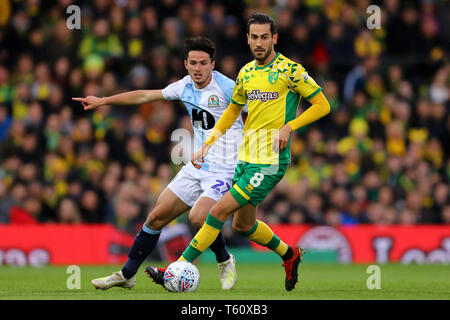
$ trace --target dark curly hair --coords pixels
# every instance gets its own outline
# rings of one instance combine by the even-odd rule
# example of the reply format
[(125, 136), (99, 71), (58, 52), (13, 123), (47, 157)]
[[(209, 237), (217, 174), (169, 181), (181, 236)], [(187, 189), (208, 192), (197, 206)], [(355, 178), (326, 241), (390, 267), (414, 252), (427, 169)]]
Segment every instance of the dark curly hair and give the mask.
[(194, 50), (197, 51), (203, 51), (209, 54), (210, 57), (213, 62), (215, 59), (215, 55), (216, 49), (215, 45), (210, 39), (203, 37), (192, 37), (194, 38), (189, 38), (185, 40), (184, 45), (184, 54), (186, 59), (187, 59), (189, 52)]
[(250, 18), (248, 21), (247, 26), (247, 33), (249, 33), (249, 29), (251, 24), (270, 24), (270, 30), (272, 34), (272, 35), (276, 33), (277, 33), (277, 29), (275, 21), (269, 16), (265, 14), (259, 13), (254, 13)]

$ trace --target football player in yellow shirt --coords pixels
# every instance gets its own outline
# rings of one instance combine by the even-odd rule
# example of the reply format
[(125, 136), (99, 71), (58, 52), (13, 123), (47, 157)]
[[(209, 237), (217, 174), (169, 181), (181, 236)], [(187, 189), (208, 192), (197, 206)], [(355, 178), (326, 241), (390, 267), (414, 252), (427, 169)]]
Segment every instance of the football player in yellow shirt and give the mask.
[[(290, 136), (292, 132), (325, 116), (330, 112), (330, 106), (320, 87), (307, 73), (302, 65), (291, 60), (274, 50), (278, 35), (275, 30), (275, 24), (272, 18), (263, 14), (255, 14), (248, 20), (247, 31), (248, 44), (255, 59), (247, 64), (240, 70), (235, 86), (231, 102), (215, 126), (213, 131), (200, 150), (196, 151), (192, 158), (192, 163), (199, 168), (210, 147), (229, 129), (240, 113), (244, 105), (248, 103), (248, 114), (244, 128), (244, 138), (238, 152), (238, 161), (232, 187), (211, 209), (204, 224), (192, 240), (180, 259), (192, 262), (213, 243), (226, 220), (234, 213), (233, 229), (255, 242), (276, 252), (283, 260), (286, 275), (285, 284), (286, 291), (291, 291), (298, 280), (298, 267), (304, 252), (300, 247), (290, 247), (274, 234), (268, 225), (256, 218), (256, 208), (283, 177), (290, 161)], [(302, 97), (311, 102), (311, 106), (296, 119), (297, 106)]]

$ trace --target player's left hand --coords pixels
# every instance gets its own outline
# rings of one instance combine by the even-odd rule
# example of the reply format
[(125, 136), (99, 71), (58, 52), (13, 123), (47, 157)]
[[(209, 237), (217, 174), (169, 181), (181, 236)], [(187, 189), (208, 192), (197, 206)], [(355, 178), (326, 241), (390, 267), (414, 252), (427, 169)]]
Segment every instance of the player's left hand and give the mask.
[(272, 146), (274, 151), (279, 151), (283, 150), (287, 147), (292, 129), (289, 124), (285, 124), (278, 132), (273, 141), (273, 145)]
[(191, 159), (191, 161), (195, 168), (200, 169), (201, 167), (202, 166), (198, 163), (203, 163), (206, 156), (211, 146), (212, 145), (204, 144), (201, 149), (197, 150), (193, 155)]

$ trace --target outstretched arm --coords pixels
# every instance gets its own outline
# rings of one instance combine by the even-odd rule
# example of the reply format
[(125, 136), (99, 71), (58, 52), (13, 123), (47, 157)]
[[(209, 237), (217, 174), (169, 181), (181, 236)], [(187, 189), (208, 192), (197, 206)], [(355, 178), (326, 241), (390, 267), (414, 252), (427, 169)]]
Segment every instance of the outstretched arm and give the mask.
[(163, 99), (162, 90), (135, 90), (107, 97), (88, 96), (84, 98), (80, 97), (72, 98), (72, 100), (81, 102), (85, 110), (90, 110), (98, 107), (104, 105), (130, 105), (141, 104), (149, 102)]

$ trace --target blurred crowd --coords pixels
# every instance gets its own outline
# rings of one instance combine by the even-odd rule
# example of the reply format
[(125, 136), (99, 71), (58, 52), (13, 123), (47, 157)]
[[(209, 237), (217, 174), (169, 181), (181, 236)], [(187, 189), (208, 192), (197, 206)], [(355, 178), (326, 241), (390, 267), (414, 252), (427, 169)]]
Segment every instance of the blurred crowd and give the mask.
[[(190, 119), (181, 103), (164, 101), (135, 106), (106, 106), (87, 112), (70, 98), (90, 95), (105, 96), (136, 89), (160, 89), (186, 75), (183, 63), (182, 44), (185, 37), (202, 35), (211, 38), (217, 45), (216, 69), (233, 79), (243, 65), (252, 59), (246, 41), (246, 21), (253, 12), (265, 12), (277, 20), (279, 31), (277, 51), (302, 64), (321, 86), (332, 107), (331, 115), (294, 133), (291, 145), (292, 161), (285, 177), (258, 209), (258, 218), (271, 223), (305, 223), (337, 226), (348, 224), (401, 224), (450, 223), (449, 91), (450, 69), (448, 52), (450, 10), (445, 0), (398, 1), (268, 0), (229, 1), (181, 0), (141, 1), (135, 0), (51, 1), (35, 0), (0, 0), (0, 223), (111, 223), (122, 229), (135, 233), (160, 194), (181, 167), (171, 161), (171, 134), (176, 127), (191, 130)], [(380, 7), (380, 29), (368, 29), (366, 8), (373, 3)], [(81, 8), (81, 29), (69, 29), (66, 21), (72, 14), (65, 11), (74, 3)], [(298, 112), (308, 107), (307, 102), (302, 102)]]

